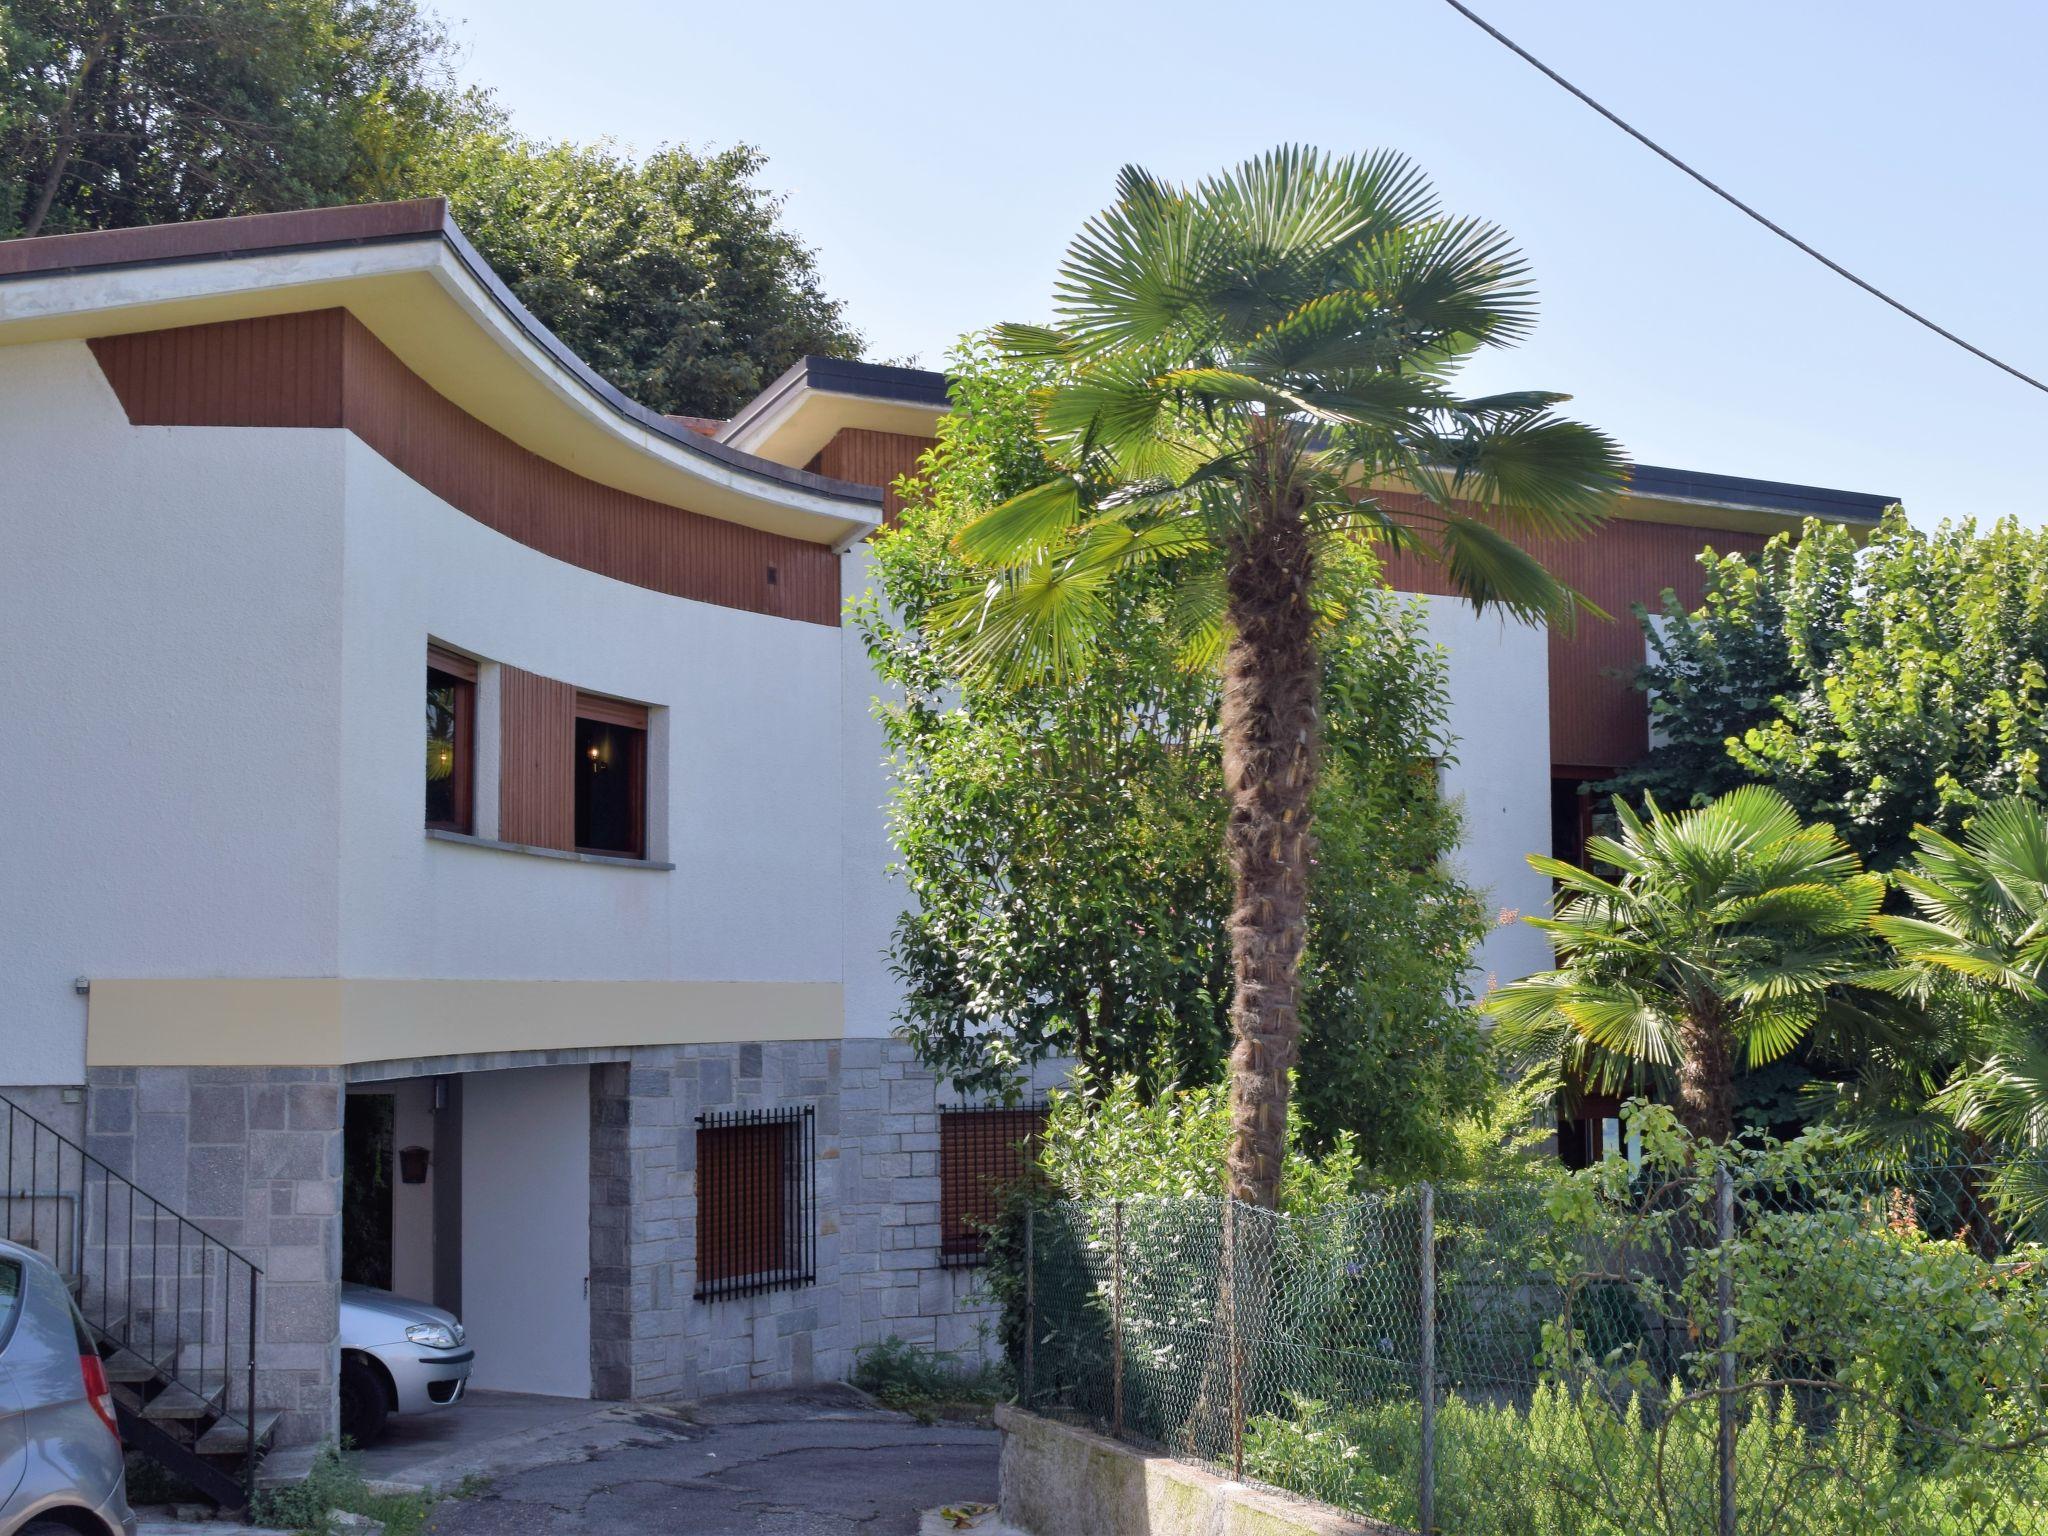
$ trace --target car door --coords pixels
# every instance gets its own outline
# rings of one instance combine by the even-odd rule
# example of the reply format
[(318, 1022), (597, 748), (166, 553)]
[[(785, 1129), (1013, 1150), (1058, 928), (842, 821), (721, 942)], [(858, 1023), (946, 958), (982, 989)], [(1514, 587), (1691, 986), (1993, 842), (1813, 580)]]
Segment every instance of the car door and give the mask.
[(0, 1518), (4, 1518), (9, 1502), (20, 1485), (26, 1468), (27, 1450), (25, 1407), (8, 1361), (8, 1349), (22, 1308), (26, 1277), (21, 1263), (0, 1255)]

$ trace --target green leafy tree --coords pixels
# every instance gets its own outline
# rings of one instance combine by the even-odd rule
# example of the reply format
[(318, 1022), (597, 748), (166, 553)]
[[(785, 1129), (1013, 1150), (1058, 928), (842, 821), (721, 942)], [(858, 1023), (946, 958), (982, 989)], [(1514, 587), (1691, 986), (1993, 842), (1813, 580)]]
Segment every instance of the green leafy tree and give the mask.
[(806, 354), (859, 356), (862, 339), (844, 321), (842, 305), (824, 293), (814, 253), (782, 224), (783, 198), (762, 185), (766, 156), (747, 144), (708, 154), (668, 145), (637, 162), (610, 144), (543, 143), (522, 137), (492, 114), (481, 114), (452, 132), (432, 136), (387, 184), (387, 195), (445, 195), (458, 224), (525, 305), (603, 377), (638, 402), (667, 413), (726, 417)]
[(1653, 660), (1641, 676), (1663, 744), (1615, 787), (1693, 804), (1744, 781), (1772, 784), (1805, 816), (1829, 818), (1872, 869), (1889, 870), (1910, 856), (1918, 825), (1956, 837), (1978, 809), (2011, 794), (2041, 800), (2043, 756), (2048, 750), (2048, 534), (2005, 519), (1982, 531), (1966, 520), (1923, 533), (1895, 510), (1864, 543), (1849, 529), (1809, 522), (1797, 540), (1781, 535), (1758, 555), (1709, 558), (1707, 601), (1689, 616), (1668, 600), (1662, 625), (1649, 628)]
[[(0, 235), (23, 235), (216, 217), (343, 201), (378, 173), (374, 150), (451, 116), (460, 101), (449, 70), (450, 42), (437, 20), (406, 0), (13, 0), (0, 14)], [(412, 126), (402, 135), (380, 125), (396, 121)]]
[[(896, 929), (890, 958), (904, 985), (904, 1024), (926, 1062), (974, 1089), (1001, 1089), (1045, 1056), (1072, 1056), (1099, 1074), (1203, 1084), (1218, 1075), (1228, 1044), (1230, 895), (1215, 672), (1177, 666), (1172, 586), (1144, 567), (1117, 572), (1106, 593), (1115, 610), (1086, 672), (1016, 678), (959, 665), (956, 651), (931, 642), (925, 625), (958, 588), (954, 537), (968, 520), (1049, 472), (1034, 434), (1033, 395), (1056, 375), (1052, 364), (1007, 362), (976, 341), (951, 359), (953, 405), (920, 477), (903, 482), (904, 514), (873, 546), (878, 593), (854, 612), (891, 699), (882, 716), (896, 771), (891, 827), (912, 905)], [(1322, 688), (1329, 758), (1315, 800), (1322, 835), (1309, 889), (1302, 1088), (1309, 1143), (1322, 1147), (1347, 1130), (1378, 1177), (1436, 1170), (1450, 1154), (1448, 1123), (1482, 1105), (1492, 1086), (1465, 979), (1471, 949), (1487, 925), (1483, 906), (1443, 861), (1458, 840), (1458, 815), (1435, 792), (1435, 762), (1448, 756), (1444, 663), (1421, 633), (1419, 609), (1380, 590), (1370, 556), (1352, 547), (1329, 579), (1347, 598), (1322, 643)]]
[[(1472, 351), (1515, 341), (1534, 318), (1526, 268), (1500, 230), (1443, 214), (1425, 178), (1399, 156), (1339, 157), (1285, 148), (1188, 188), (1132, 167), (1122, 173), (1115, 202), (1070, 247), (1056, 289), (1057, 328), (1006, 326), (998, 335), (1014, 354), (1056, 361), (1062, 374), (1035, 402), (1037, 425), (1057, 472), (969, 523), (957, 545), (982, 570), (937, 618), (967, 665), (1062, 677), (1083, 673), (1118, 617), (1114, 577), (1133, 566), (1156, 572), (1177, 635), (1191, 660), (1220, 661), (1223, 680), (1219, 728), (1231, 883), (1232, 1195), (1267, 1208), (1277, 1202), (1292, 1069), (1299, 1058), (1317, 782), (1322, 765), (1321, 636), (1336, 605), (1326, 578), (1361, 540), (1383, 539), (1437, 558), (1472, 602), (1545, 617), (1566, 612), (1570, 599), (1502, 527), (1561, 532), (1591, 526), (1622, 479), (1623, 459), (1605, 436), (1553, 414), (1554, 393), (1460, 398), (1447, 381)], [(1386, 474), (1421, 489), (1433, 510), (1400, 520), (1359, 489)]]
[(1551, 937), (1559, 967), (1498, 988), (1481, 1005), (1500, 1022), (1504, 1048), (1560, 1061), (1579, 1078), (1605, 1087), (1622, 1085), (1628, 1064), (1641, 1062), (1674, 1075), (1679, 1118), (1693, 1135), (1724, 1142), (1734, 1130), (1734, 1073), (1780, 1059), (1803, 1041), (1865, 1027), (1852, 992), (1874, 967), (1871, 925), (1885, 888), (1828, 825), (1806, 824), (1780, 793), (1746, 785), (1701, 808), (1669, 814), (1650, 799), (1645, 820), (1617, 798), (1621, 835), (1589, 841), (1589, 860), (1614, 870), (1612, 879), (1552, 858), (1531, 855), (1530, 865), (1559, 883), (1556, 916), (1528, 919)]
[(764, 155), (746, 144), (708, 154), (673, 145), (636, 160), (610, 144), (540, 143), (516, 132), (491, 93), (457, 83), (450, 37), (433, 13), (408, 0), (13, 0), (0, 8), (0, 237), (129, 226), (394, 198), (444, 196), (471, 241), (529, 309), (618, 389), (660, 412), (719, 416), (730, 413), (806, 353), (858, 356), (862, 343), (821, 285), (814, 252), (783, 225), (783, 200), (763, 184)]

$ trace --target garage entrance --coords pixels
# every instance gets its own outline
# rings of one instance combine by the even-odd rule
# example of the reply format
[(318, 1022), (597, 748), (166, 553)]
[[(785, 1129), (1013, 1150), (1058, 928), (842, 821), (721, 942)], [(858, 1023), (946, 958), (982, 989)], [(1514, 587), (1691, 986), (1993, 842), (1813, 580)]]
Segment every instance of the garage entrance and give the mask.
[(589, 1299), (590, 1067), (520, 1068), (357, 1083), (349, 1087), (344, 1125), (342, 1278), (441, 1306), (461, 1317), (477, 1356), (470, 1387), (583, 1398), (591, 1396)]

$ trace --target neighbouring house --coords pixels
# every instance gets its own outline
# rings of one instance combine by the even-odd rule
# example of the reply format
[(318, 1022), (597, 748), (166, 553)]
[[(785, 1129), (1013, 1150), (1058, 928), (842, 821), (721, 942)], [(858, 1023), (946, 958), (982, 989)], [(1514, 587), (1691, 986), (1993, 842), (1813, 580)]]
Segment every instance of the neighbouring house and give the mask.
[[(0, 242), (0, 1037), (8, 1225), (72, 1267), (138, 1433), (233, 1451), (251, 1420), (293, 1442), (334, 1432), (339, 1285), (361, 1278), (458, 1309), (476, 1353), (475, 1385), (598, 1398), (709, 1392), (842, 1374), (859, 1344), (893, 1334), (950, 1349), (975, 1345), (966, 1158), (989, 1156), (989, 1131), (890, 1036), (897, 999), (882, 953), (899, 909), (882, 809), (887, 790), (867, 659), (841, 608), (866, 583), (864, 549), (948, 405), (939, 373), (808, 358), (727, 423), (663, 418), (622, 397), (536, 323), (431, 200)], [(1612, 526), (1545, 555), (1621, 622), (1550, 635), (1434, 600), (1430, 626), (1449, 651), (1459, 751), (1443, 782), (1467, 807), (1469, 872), (1507, 910), (1548, 899), (1524, 852), (1578, 847), (1594, 782), (1646, 749), (1646, 713), (1622, 676), (1642, 653), (1627, 607), (1671, 587), (1696, 600), (1700, 547), (1749, 548), (1806, 515), (1872, 523), (1888, 498), (1642, 467)], [(1500, 976), (1544, 965), (1540, 935), (1504, 927), (1482, 958)], [(1432, 573), (1393, 563), (1399, 585), (1438, 593)]]

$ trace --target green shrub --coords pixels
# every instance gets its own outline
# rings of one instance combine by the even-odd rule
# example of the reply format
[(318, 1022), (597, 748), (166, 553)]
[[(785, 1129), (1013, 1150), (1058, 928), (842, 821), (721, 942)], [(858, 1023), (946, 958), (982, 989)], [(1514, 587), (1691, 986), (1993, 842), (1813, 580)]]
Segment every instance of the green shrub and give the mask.
[[(361, 1514), (382, 1522), (387, 1536), (416, 1536), (437, 1499), (432, 1493), (376, 1493), (348, 1463), (338, 1448), (330, 1445), (319, 1450), (303, 1482), (258, 1493), (252, 1514), (258, 1523), (326, 1536), (330, 1511)], [(472, 1491), (467, 1485), (457, 1495)]]
[(922, 1422), (930, 1422), (938, 1410), (951, 1406), (986, 1405), (1010, 1396), (1010, 1383), (1005, 1369), (997, 1362), (964, 1360), (958, 1353), (925, 1349), (892, 1335), (880, 1343), (865, 1346), (857, 1353), (850, 1383), (889, 1408), (912, 1414)]

